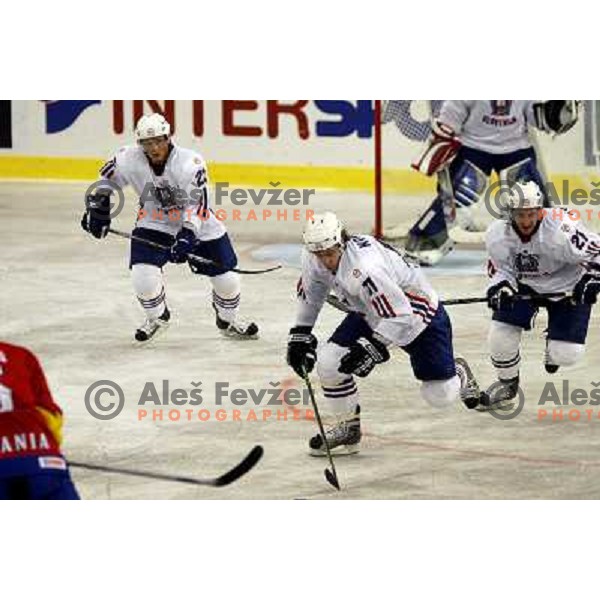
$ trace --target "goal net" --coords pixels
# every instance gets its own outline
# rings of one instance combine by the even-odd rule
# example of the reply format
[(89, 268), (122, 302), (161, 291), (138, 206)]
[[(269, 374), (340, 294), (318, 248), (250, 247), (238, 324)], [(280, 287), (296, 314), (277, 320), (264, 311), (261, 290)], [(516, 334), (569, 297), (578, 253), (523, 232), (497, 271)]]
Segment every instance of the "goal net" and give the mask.
[(424, 176), (411, 169), (411, 163), (415, 161), (430, 135), (432, 119), (438, 115), (443, 101), (415, 100), (387, 100), (375, 102), (375, 139), (376, 215), (375, 232), (377, 236), (392, 240), (398, 240), (404, 238), (413, 222), (433, 198), (435, 193), (435, 180)]

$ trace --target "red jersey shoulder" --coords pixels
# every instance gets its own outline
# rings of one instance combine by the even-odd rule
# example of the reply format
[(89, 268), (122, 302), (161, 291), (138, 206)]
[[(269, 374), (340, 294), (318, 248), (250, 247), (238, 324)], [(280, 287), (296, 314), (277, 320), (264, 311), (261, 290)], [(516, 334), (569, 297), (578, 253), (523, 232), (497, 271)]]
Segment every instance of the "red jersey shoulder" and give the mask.
[(42, 366), (36, 356), (29, 350), (23, 347), (0, 342), (0, 352), (4, 358), (0, 365), (0, 383), (6, 388), (10, 389), (16, 405), (21, 406), (42, 406), (53, 412), (60, 412), (59, 408), (53, 400)]
[(19, 360), (28, 362), (32, 360), (37, 361), (37, 360), (31, 351), (24, 347), (0, 341), (0, 365)]

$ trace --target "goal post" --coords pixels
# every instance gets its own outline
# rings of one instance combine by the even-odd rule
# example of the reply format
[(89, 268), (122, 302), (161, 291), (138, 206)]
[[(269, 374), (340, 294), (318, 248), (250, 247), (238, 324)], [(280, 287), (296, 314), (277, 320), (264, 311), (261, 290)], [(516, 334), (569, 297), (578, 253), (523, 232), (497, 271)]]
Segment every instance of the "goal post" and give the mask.
[(374, 180), (375, 202), (375, 213), (374, 234), (377, 239), (381, 239), (383, 234), (382, 196), (382, 143), (381, 132), (382, 124), (381, 120), (382, 108), (382, 100), (374, 100)]

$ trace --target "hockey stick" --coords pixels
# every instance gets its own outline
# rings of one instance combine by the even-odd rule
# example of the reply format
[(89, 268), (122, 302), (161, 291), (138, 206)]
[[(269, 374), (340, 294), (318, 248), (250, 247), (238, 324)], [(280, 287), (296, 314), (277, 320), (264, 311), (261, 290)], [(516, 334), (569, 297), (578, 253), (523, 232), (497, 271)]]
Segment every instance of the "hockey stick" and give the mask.
[[(136, 241), (157, 249), (164, 250), (168, 250), (168, 247), (135, 235), (110, 228), (109, 227), (108, 232), (119, 237)], [(268, 273), (282, 268), (281, 264), (266, 269), (258, 270), (250, 270), (234, 268), (228, 270), (241, 274), (255, 275)], [(186, 256), (194, 261), (219, 268), (223, 266), (216, 261), (202, 257), (190, 253)]]
[(322, 439), (325, 446), (331, 469), (325, 468), (324, 473), (326, 480), (339, 491), (341, 490), (330, 448), (325, 433), (312, 386), (309, 376), (305, 369), (303, 369), (303, 378), (309, 392), (309, 396), (315, 412), (315, 416)]
[[(518, 295), (513, 296), (515, 301), (522, 300), (530, 301), (549, 299), (557, 300), (571, 298), (573, 294), (567, 293), (549, 293), (547, 294), (525, 295), (520, 296)], [(480, 303), (488, 303), (488, 297), (473, 297), (471, 298), (466, 298), (442, 300), (440, 302), (445, 306), (450, 306), (471, 304)], [(346, 313), (354, 312), (347, 305), (334, 295), (330, 294), (326, 300), (331, 306)]]
[(83, 463), (75, 461), (67, 461), (70, 467), (116, 474), (141, 477), (158, 480), (173, 482), (216, 487), (222, 487), (231, 484), (251, 470), (262, 458), (264, 451), (262, 446), (257, 445), (250, 452), (239, 464), (226, 473), (216, 478), (212, 478), (200, 479), (182, 476), (172, 476), (148, 471), (128, 469)]
[[(517, 301), (522, 300), (527, 301), (531, 301), (548, 299), (557, 300), (571, 298), (572, 294), (568, 293), (545, 293), (547, 294), (523, 295), (515, 295), (513, 300)], [(473, 298), (465, 298), (444, 300), (442, 303), (447, 306), (480, 303), (488, 303), (488, 297), (475, 297)]]

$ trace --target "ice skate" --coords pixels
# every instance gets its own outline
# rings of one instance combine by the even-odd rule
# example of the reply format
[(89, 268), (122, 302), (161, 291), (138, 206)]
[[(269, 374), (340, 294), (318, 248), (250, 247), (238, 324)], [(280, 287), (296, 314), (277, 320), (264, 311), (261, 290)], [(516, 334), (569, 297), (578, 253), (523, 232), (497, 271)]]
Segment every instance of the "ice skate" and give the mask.
[(551, 374), (555, 374), (559, 369), (559, 365), (556, 365), (550, 362), (549, 354), (548, 349), (548, 340), (546, 340), (546, 349), (544, 355), (544, 367), (547, 373)]
[(255, 322), (247, 322), (241, 319), (237, 318), (232, 322), (227, 321), (221, 318), (219, 315), (215, 305), (213, 303), (213, 308), (216, 314), (216, 326), (225, 337), (242, 340), (251, 340), (258, 339), (259, 329)]
[(479, 405), (476, 409), (481, 412), (488, 411), (492, 409), (505, 410), (510, 410), (514, 405), (514, 400), (518, 394), (519, 390), (519, 383), (520, 379), (518, 375), (516, 377), (506, 380), (499, 380), (487, 389), (482, 395)]
[(444, 230), (439, 233), (432, 236), (416, 236), (410, 233), (405, 245), (405, 253), (423, 266), (433, 266), (440, 262), (454, 247), (455, 243), (449, 236), (447, 230)]
[[(360, 407), (357, 406), (354, 417), (346, 421), (342, 421), (330, 428), (325, 433), (332, 455), (348, 455), (358, 453), (360, 449), (360, 442), (362, 435), (360, 421)], [(309, 453), (313, 456), (327, 456), (326, 446), (320, 433), (312, 437), (309, 442)]]
[(147, 318), (143, 325), (135, 331), (135, 339), (138, 344), (142, 345), (147, 343), (161, 334), (165, 332), (169, 325), (170, 317), (171, 317), (169, 309), (166, 306), (162, 315), (156, 319), (151, 319)]
[(478, 408), (482, 395), (480, 388), (476, 379), (466, 360), (462, 358), (456, 358), (455, 361), (457, 374), (459, 377), (461, 385), (460, 395), (462, 401), (468, 409)]

